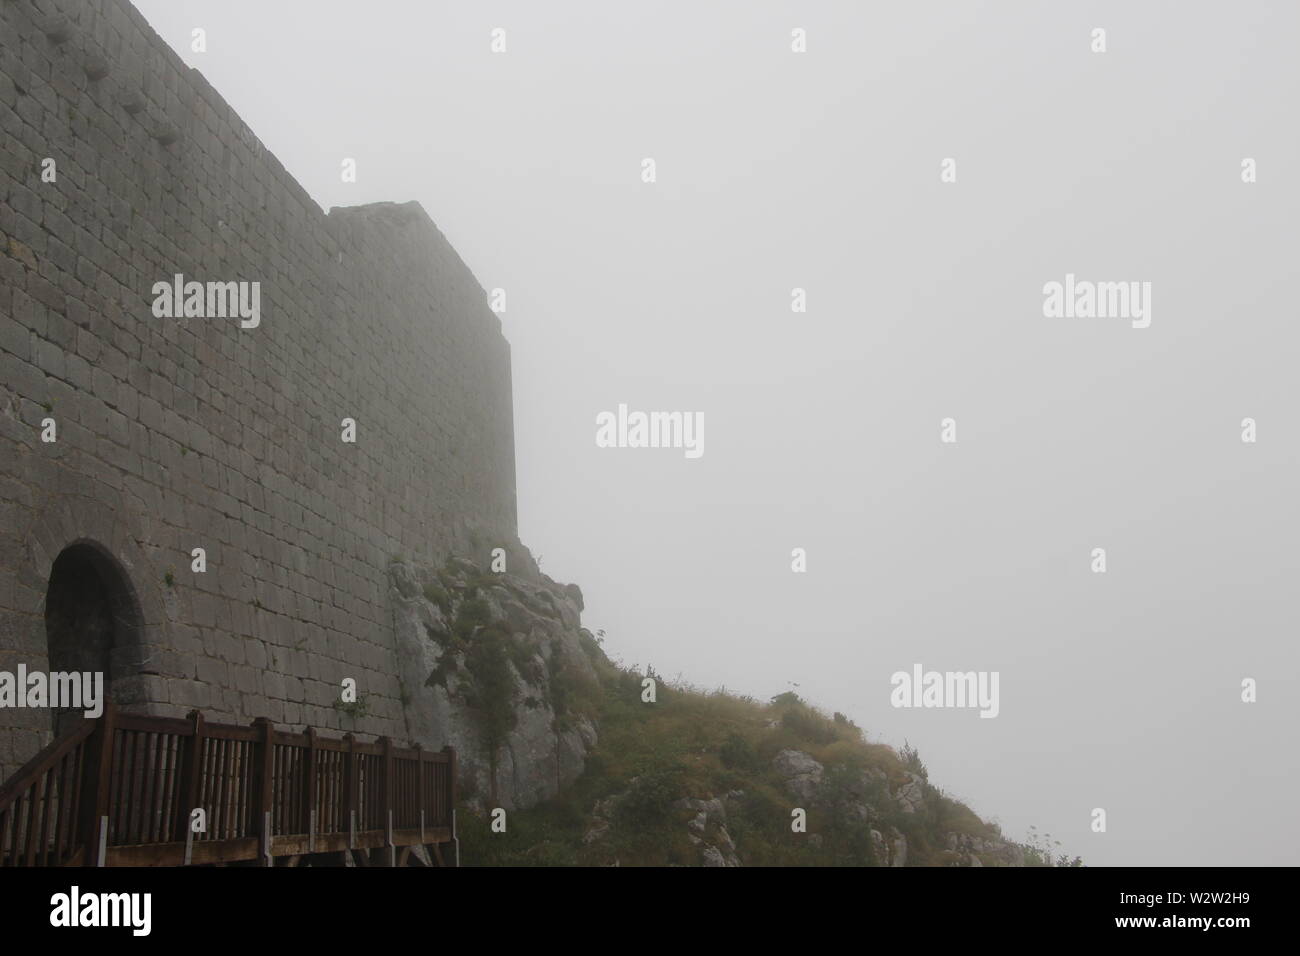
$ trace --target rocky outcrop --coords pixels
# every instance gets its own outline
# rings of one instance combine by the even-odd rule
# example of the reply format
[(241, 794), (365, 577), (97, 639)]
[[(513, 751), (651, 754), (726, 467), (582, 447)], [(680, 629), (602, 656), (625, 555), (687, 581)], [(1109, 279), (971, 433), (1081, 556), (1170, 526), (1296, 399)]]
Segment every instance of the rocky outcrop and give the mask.
[[(684, 818), (687, 841), (699, 850), (698, 865), (706, 867), (742, 867), (734, 841), (727, 829), (727, 803), (744, 797), (743, 791), (732, 790), (720, 798), (683, 797), (673, 802), (670, 807), (678, 819)], [(614, 828), (623, 805), (635, 791), (642, 778), (636, 777), (629, 781), (629, 790), (599, 800), (593, 808), (588, 826), (583, 838), (584, 845), (589, 846), (606, 841)]]
[[(833, 793), (827, 781), (825, 767), (808, 753), (787, 749), (777, 753), (772, 765), (790, 794), (808, 806), (836, 809), (852, 825), (868, 828), (876, 863), (881, 866), (905, 866), (908, 849), (906, 836), (892, 826), (885, 826), (883, 831), (875, 826), (881, 815), (873, 802), (883, 798), (892, 798), (903, 812), (912, 812), (919, 807), (924, 794), (920, 777), (909, 773), (904, 783), (891, 794), (886, 773), (874, 767), (841, 777), (836, 780)], [(822, 838), (817, 834), (810, 834), (810, 842), (820, 846)]]
[(701, 850), (701, 864), (706, 867), (738, 867), (742, 865), (736, 853), (736, 847), (727, 829), (727, 800), (742, 797), (743, 791), (732, 791), (722, 798), (714, 798), (706, 800), (687, 797), (676, 802), (673, 806), (693, 813), (687, 823), (688, 839)]
[(786, 788), (795, 796), (804, 801), (810, 801), (814, 799), (822, 784), (824, 769), (820, 763), (805, 752), (787, 749), (778, 753), (773, 761), (773, 767), (784, 780)]
[[(925, 810), (928, 789), (924, 776), (905, 769), (891, 780), (884, 770), (873, 768), (841, 775), (832, 783), (826, 768), (806, 752), (787, 749), (779, 752), (771, 763), (789, 795), (805, 806), (837, 812), (851, 824), (868, 827), (875, 861), (880, 866), (898, 867), (906, 865), (909, 851), (907, 838), (898, 828), (888, 824), (888, 811), (911, 815)], [(1024, 850), (1017, 844), (994, 837), (979, 837), (950, 831), (943, 838), (952, 866), (1024, 866)]]
[(468, 803), (487, 807), (526, 808), (559, 792), (580, 775), (597, 738), (596, 725), (581, 703), (597, 682), (584, 641), (593, 641), (580, 625), (582, 594), (574, 585), (562, 586), (537, 572), (530, 560), (511, 555), (511, 564), (522, 567), (520, 573), (495, 573), (456, 558), (439, 570), (394, 561), (389, 570), (399, 672), (408, 732), (413, 740), (434, 749), (450, 744), (457, 749), (462, 790)]
[(945, 846), (953, 856), (952, 866), (985, 866), (985, 859), (993, 866), (1022, 866), (1026, 863), (1022, 847), (1014, 843), (995, 838), (983, 838), (962, 833), (950, 832), (945, 835)]
[[(593, 765), (592, 806), (574, 818), (571, 836), (545, 843), (546, 853), (587, 865), (643, 865), (648, 834), (662, 850), (655, 865), (740, 866), (755, 863), (824, 861), (832, 865), (1024, 865), (1020, 848), (929, 785), (918, 765), (886, 751), (852, 748), (862, 742), (847, 720), (820, 718), (798, 700), (773, 703), (787, 709), (774, 721), (750, 703), (782, 746), (771, 750), (740, 734), (711, 734), (724, 774), (711, 775), (704, 764), (662, 763), (660, 749), (647, 749), (640, 776), (609, 777), (609, 757)], [(404, 719), (410, 740), (431, 749), (454, 745), (459, 759), (462, 805), (481, 821), (486, 809), (524, 810), (565, 790), (581, 776), (597, 743), (597, 720), (617, 696), (639, 697), (642, 677), (611, 664), (581, 622), (584, 598), (576, 586), (558, 584), (541, 573), (526, 552), (507, 556), (513, 573), (498, 573), (457, 558), (437, 570), (397, 560), (388, 568)], [(796, 807), (806, 810), (809, 829), (801, 842), (790, 842), (789, 812)], [(662, 735), (657, 706), (637, 712), (646, 729)], [(639, 743), (626, 739), (624, 726), (617, 724), (619, 757)], [(661, 688), (689, 707), (693, 689)], [(822, 750), (828, 727), (842, 747)], [(818, 755), (788, 745), (793, 740), (808, 740)], [(737, 789), (710, 793), (708, 781)], [(934, 831), (939, 820), (955, 832)]]
[(905, 771), (907, 780), (898, 786), (893, 795), (903, 813), (913, 813), (922, 809), (924, 801), (924, 779), (916, 773)]
[(870, 831), (874, 858), (877, 865), (885, 867), (902, 867), (906, 865), (908, 852), (908, 844), (905, 836), (895, 828), (887, 827), (887, 835), (876, 828)]

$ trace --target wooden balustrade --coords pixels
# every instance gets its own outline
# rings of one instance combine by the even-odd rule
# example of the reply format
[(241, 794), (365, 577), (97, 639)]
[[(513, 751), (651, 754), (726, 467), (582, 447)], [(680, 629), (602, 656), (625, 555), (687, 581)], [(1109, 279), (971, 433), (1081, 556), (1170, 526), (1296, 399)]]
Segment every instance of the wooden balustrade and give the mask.
[[(414, 847), (427, 846), (439, 863), (443, 860), (441, 845), (454, 841), (455, 751), (395, 748), (387, 738), (363, 744), (349, 734), (340, 739), (319, 736), (310, 728), (300, 735), (278, 731), (264, 718), (247, 727), (208, 723), (197, 710), (183, 720), (117, 712), (110, 703), (98, 720), (85, 720), (42, 751), (0, 788), (0, 866), (61, 865), (164, 865), (297, 862), (306, 856), (353, 854), (356, 861), (369, 864), (376, 850), (390, 865), (406, 859)], [(195, 827), (196, 811), (202, 810), (202, 828)]]

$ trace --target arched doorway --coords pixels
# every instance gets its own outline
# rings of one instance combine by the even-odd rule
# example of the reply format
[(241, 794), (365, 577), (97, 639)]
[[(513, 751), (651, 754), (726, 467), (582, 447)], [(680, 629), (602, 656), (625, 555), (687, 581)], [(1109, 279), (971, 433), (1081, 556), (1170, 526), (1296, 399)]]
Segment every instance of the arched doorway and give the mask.
[[(54, 561), (50, 573), (45, 606), (45, 617), (49, 672), (102, 673), (105, 695), (110, 697), (113, 680), (138, 672), (139, 634), (141, 619), (138, 602), (128, 577), (115, 559), (99, 545), (90, 541), (79, 541), (65, 548)], [(57, 736), (81, 715), (81, 709), (54, 709), (54, 730)]]

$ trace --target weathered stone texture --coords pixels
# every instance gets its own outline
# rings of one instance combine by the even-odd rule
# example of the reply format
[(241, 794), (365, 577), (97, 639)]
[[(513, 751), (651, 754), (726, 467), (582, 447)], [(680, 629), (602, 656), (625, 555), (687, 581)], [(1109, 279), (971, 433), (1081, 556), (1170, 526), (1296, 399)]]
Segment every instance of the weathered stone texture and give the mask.
[[(383, 204), (322, 212), (199, 73), (186, 67), (125, 0), (0, 0), (0, 670), (47, 667), (43, 607), (51, 563), (65, 546), (85, 538), (111, 554), (133, 584), (143, 616), (139, 668), (116, 683), (118, 699), (162, 715), (203, 707), (213, 718), (246, 721), (256, 718), (404, 737), (386, 567), (394, 555), (432, 563), (513, 539), (516, 522), (509, 348), (475, 278), (418, 205)], [(237, 319), (154, 318), (152, 285), (178, 273), (199, 281), (259, 281), (261, 327), (241, 330)], [(49, 740), (48, 714), (0, 710), (0, 778)], [(343, 676), (357, 679), (368, 715), (354, 718), (334, 707)], [(61, 14), (68, 36), (57, 44), (43, 31)], [(190, 552), (206, 548), (208, 573), (191, 573)], [(58, 442), (40, 442), (41, 420), (57, 421)], [(357, 443), (341, 442), (343, 418), (357, 421)], [(45, 158), (56, 162), (57, 181), (41, 181)]]

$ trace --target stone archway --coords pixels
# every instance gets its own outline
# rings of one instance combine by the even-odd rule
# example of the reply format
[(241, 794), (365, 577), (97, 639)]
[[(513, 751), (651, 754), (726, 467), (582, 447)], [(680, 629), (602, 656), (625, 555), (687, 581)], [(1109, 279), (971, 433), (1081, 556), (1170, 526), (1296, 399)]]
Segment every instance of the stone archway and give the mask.
[[(49, 672), (102, 673), (105, 692), (111, 697), (114, 680), (139, 672), (142, 618), (136, 593), (125, 570), (102, 545), (84, 538), (67, 546), (55, 557), (49, 574), (44, 611)], [(53, 730), (58, 735), (80, 716), (81, 709), (53, 710)]]
[[(159, 515), (137, 499), (49, 461), (44, 464), (32, 482), (46, 492), (42, 503), (24, 527), (15, 528), (21, 544), (16, 554), (0, 543), (0, 560), (11, 562), (15, 572), (11, 607), (0, 610), (0, 670), (14, 674), (20, 666), (29, 672), (50, 672), (48, 630), (44, 612), (55, 560), (75, 544), (93, 548), (100, 568), (111, 567), (109, 595), (128, 593), (138, 611), (138, 627), (131, 627), (133, 614), (118, 615), (110, 660), (112, 701), (132, 711), (173, 715), (179, 708), (168, 705), (164, 669), (170, 650), (170, 621), (176, 619), (175, 598), (166, 588), (154, 541), (167, 532)], [(0, 782), (50, 742), (55, 722), (48, 708), (0, 708)]]

